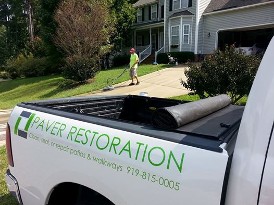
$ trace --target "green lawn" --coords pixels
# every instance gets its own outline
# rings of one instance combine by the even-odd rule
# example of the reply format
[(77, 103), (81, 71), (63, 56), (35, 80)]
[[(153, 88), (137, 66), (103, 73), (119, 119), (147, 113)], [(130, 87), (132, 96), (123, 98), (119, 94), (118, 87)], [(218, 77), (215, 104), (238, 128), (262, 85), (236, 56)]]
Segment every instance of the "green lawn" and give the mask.
[[(108, 78), (114, 78), (120, 75), (120, 73), (124, 70), (125, 66), (113, 69), (104, 71), (100, 71), (92, 82), (88, 84), (82, 85), (72, 89), (68, 89), (60, 88), (58, 85), (64, 80), (63, 77), (54, 75), (50, 76), (39, 77), (31, 78), (19, 79), (8, 81), (0, 82), (0, 109), (5, 109), (14, 107), (17, 103), (23, 102), (41, 99), (54, 98), (67, 97), (74, 96), (91, 92), (102, 89), (106, 86), (106, 82)], [(138, 70), (138, 75), (141, 76), (167, 67), (167, 65), (141, 65)], [(128, 71), (115, 82), (117, 83), (125, 81), (129, 79)]]
[(9, 194), (9, 192), (6, 185), (5, 179), (5, 175), (7, 168), (8, 164), (7, 166), (6, 153), (5, 146), (1, 146), (3, 147), (0, 147), (0, 204), (3, 205), (16, 205), (18, 204), (15, 198)]

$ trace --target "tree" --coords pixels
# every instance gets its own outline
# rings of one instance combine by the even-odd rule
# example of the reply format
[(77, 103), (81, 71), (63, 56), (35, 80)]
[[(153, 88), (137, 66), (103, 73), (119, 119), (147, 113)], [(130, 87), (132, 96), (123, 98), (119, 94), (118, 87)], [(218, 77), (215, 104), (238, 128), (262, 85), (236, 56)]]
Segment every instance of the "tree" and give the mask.
[(251, 87), (254, 79), (261, 60), (258, 56), (247, 56), (240, 52), (236, 51), (234, 46), (227, 46), (224, 51), (217, 51), (212, 55), (208, 57), (199, 65), (191, 65), (189, 70), (185, 71), (185, 73), (187, 80), (182, 82), (183, 86), (197, 94), (202, 98), (206, 98), (206, 95), (213, 96), (221, 94), (227, 94), (231, 96), (233, 103), (237, 102), (241, 98), (249, 93)]
[(57, 24), (54, 18), (54, 16), (58, 7), (60, 0), (39, 0), (38, 14), (39, 14), (37, 18), (39, 18), (40, 23), (39, 34), (45, 43), (46, 45), (48, 55), (53, 56), (55, 57), (53, 58), (60, 58), (61, 56), (60, 52), (58, 52), (53, 40), (56, 34)]
[(7, 45), (6, 30), (5, 26), (0, 26), (0, 67), (4, 65), (5, 61), (8, 59), (8, 55), (7, 50), (8, 50)]
[(109, 38), (114, 29), (113, 25), (110, 18), (109, 9), (107, 6), (107, 1), (91, 0), (85, 0), (81, 1), (75, 0), (65, 0), (60, 3), (56, 12), (55, 19), (58, 25), (55, 41), (56, 45), (62, 49), (66, 57), (65, 77), (80, 81), (85, 81), (90, 78), (94, 77), (95, 73), (99, 69), (98, 64), (99, 58), (107, 52), (106, 48), (109, 44)]
[[(133, 7), (131, 2), (127, 0), (112, 0), (111, 7), (111, 9), (113, 13), (113, 18), (115, 19), (116, 27), (116, 31), (115, 35), (112, 36), (112, 40), (115, 45), (115, 47), (117, 50), (121, 49), (121, 44), (129, 42), (131, 35), (129, 35), (131, 31), (131, 27), (136, 17), (136, 12), (134, 8)], [(131, 1), (135, 3), (137, 1)]]
[(8, 52), (10, 56), (16, 56), (20, 51), (20, 50), (24, 48), (27, 41), (28, 36), (27, 29), (26, 16), (24, 12), (25, 6), (24, 2), (20, 0), (0, 0), (0, 18), (1, 22), (0, 23), (6, 27), (6, 35), (8, 48)]

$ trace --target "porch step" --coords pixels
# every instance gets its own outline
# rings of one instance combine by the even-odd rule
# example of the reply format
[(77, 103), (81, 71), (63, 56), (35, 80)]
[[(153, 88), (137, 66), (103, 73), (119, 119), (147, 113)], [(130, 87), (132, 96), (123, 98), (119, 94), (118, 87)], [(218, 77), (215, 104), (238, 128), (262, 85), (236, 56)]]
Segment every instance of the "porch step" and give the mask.
[(155, 54), (152, 54), (146, 58), (141, 64), (153, 64), (153, 63), (155, 60)]

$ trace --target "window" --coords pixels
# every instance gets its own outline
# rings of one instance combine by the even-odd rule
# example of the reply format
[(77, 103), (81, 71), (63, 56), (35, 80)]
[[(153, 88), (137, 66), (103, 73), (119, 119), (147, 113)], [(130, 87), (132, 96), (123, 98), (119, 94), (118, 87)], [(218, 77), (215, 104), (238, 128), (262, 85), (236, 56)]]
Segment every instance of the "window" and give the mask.
[(181, 8), (181, 0), (173, 0), (173, 10), (177, 10)]
[(137, 22), (141, 22), (142, 20), (142, 9), (138, 8), (137, 11)]
[(171, 45), (179, 45), (179, 34), (180, 26), (171, 26)]
[(187, 8), (188, 6), (188, 0), (181, 0), (181, 8)]
[(183, 44), (189, 44), (190, 36), (190, 25), (188, 24), (184, 24), (183, 27)]
[(170, 0), (169, 7), (171, 8), (168, 10), (172, 11), (173, 10), (177, 10), (183, 8), (191, 7), (192, 5), (192, 0)]
[(151, 6), (151, 19), (153, 20), (157, 19), (157, 4), (155, 4)]

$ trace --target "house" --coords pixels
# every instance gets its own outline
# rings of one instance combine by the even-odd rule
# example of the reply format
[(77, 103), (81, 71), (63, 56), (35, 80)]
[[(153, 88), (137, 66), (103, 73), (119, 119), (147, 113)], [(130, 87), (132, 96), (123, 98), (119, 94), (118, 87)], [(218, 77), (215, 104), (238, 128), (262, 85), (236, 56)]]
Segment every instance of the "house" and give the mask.
[(188, 51), (192, 52), (196, 55), (201, 54), (209, 54), (218, 48), (222, 49), (227, 44), (237, 44), (235, 46), (250, 47), (256, 44), (257, 46), (266, 47), (274, 33), (274, 0), (139, 0), (133, 5), (137, 10), (136, 23), (133, 24), (133, 40), (132, 44), (137, 48), (141, 61), (149, 56), (164, 52)]

